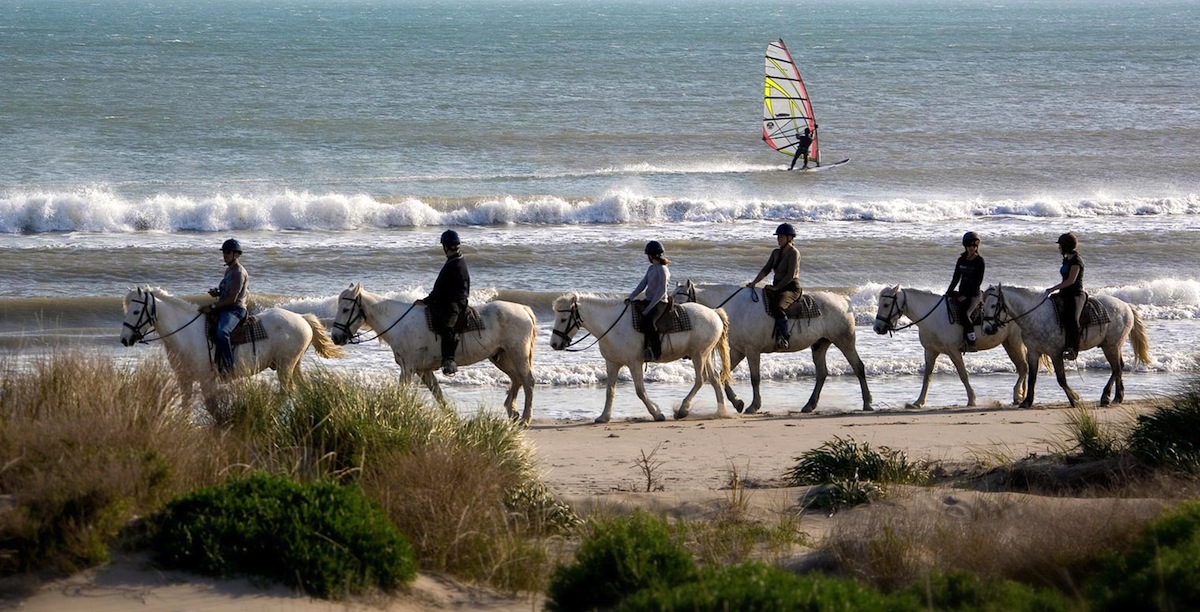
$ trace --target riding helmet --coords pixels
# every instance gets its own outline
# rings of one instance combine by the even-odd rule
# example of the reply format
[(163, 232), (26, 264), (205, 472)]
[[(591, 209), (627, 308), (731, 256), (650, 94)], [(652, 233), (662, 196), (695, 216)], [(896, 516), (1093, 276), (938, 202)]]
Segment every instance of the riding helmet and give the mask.
[(445, 247), (456, 247), (460, 246), (461, 242), (460, 238), (457, 232), (453, 230), (446, 230), (441, 234), (440, 241), (441, 245)]
[(775, 236), (782, 235), (793, 237), (796, 237), (797, 235), (796, 231), (793, 226), (789, 223), (781, 223), (777, 228), (774, 233)]
[(964, 234), (962, 241), (963, 246), (969, 246), (974, 243), (981, 241), (977, 233), (972, 231), (969, 231)]
[(1056, 243), (1062, 246), (1065, 251), (1074, 251), (1077, 246), (1077, 238), (1073, 233), (1069, 232), (1059, 236)]
[(242, 254), (242, 248), (239, 242), (235, 239), (228, 239), (222, 244), (221, 249), (222, 252), (233, 252), (238, 254)]
[(644, 253), (648, 255), (662, 255), (665, 251), (663, 246), (658, 240), (651, 240), (645, 245)]

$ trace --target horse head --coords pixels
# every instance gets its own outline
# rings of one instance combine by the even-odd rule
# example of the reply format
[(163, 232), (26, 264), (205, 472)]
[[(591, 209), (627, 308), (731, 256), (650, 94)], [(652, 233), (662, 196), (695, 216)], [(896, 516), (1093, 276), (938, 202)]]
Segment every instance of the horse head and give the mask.
[(564, 350), (570, 346), (575, 335), (582, 326), (582, 319), (579, 313), (578, 296), (573, 294), (569, 296), (562, 296), (554, 301), (555, 320), (550, 343), (553, 350)]
[(982, 298), (983, 307), (982, 311), (983, 329), (984, 333), (990, 335), (996, 333), (1007, 323), (1013, 319), (1008, 309), (1005, 299), (1002, 284), (985, 289)]
[(361, 283), (355, 284), (344, 290), (339, 295), (335, 317), (330, 334), (331, 338), (336, 345), (342, 346), (351, 341), (357, 334), (360, 327), (364, 324), (366, 317), (362, 302), (362, 290)]
[(675, 294), (676, 302), (681, 303), (692, 303), (696, 302), (696, 286), (690, 279), (686, 279), (678, 285)]
[(905, 294), (898, 285), (893, 287), (882, 289), (879, 295), (877, 312), (873, 326), (873, 330), (878, 334), (882, 335), (894, 330), (896, 322), (903, 313), (905, 306)]
[(156, 298), (148, 286), (144, 290), (141, 286), (129, 291), (124, 300), (124, 314), (123, 327), (120, 338), (122, 346), (132, 346), (144, 340), (145, 336), (156, 323), (157, 307)]

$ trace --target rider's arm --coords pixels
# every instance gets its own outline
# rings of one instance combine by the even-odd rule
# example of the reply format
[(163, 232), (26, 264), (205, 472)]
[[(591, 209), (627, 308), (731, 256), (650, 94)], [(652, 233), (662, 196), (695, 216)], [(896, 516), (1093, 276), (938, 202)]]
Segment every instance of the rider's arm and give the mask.
[(1046, 290), (1047, 293), (1052, 293), (1072, 285), (1074, 284), (1078, 277), (1080, 272), (1080, 265), (1071, 265), (1067, 274), (1067, 278), (1060, 283)]
[(767, 262), (752, 282), (747, 283), (746, 287), (753, 287), (770, 273), (775, 268), (777, 254), (780, 250), (776, 249), (772, 251), (772, 253)]

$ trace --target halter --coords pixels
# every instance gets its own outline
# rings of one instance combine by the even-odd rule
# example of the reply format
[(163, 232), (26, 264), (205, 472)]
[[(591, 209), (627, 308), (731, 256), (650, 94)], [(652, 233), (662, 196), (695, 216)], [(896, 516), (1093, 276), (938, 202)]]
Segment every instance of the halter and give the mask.
[[(882, 317), (877, 314), (875, 319), (884, 323), (889, 334), (894, 334), (894, 332), (903, 330), (916, 325), (927, 318), (935, 312), (940, 304), (947, 298), (943, 295), (926, 314), (917, 319), (899, 327), (895, 327), (892, 322), (893, 318), (898, 319), (903, 312), (904, 308), (900, 306), (900, 299), (895, 295), (891, 295), (892, 303), (888, 309), (888, 313), (886, 317)], [(907, 303), (907, 299), (903, 289), (900, 289), (897, 294), (904, 296), (905, 306)]]
[[(1038, 308), (1049, 299), (1049, 295), (1044, 296), (1040, 302), (1022, 314), (1015, 316), (1008, 310), (1005, 298), (1004, 298), (1002, 285), (998, 285), (996, 290), (997, 306), (993, 315), (989, 316), (985, 306), (984, 311), (983, 322), (986, 324), (990, 323), (994, 329), (999, 330), (1009, 322), (1013, 322), (1028, 315)], [(1007, 319), (1001, 319), (1001, 313), (1007, 315)]]
[(332, 325), (335, 329), (343, 332), (347, 337), (347, 344), (359, 344), (380, 338), (394, 327), (409, 314), (416, 305), (415, 302), (394, 322), (371, 338), (361, 339), (361, 334), (350, 329), (357, 319), (361, 319), (365, 324), (366, 314), (362, 302), (361, 293), (352, 298), (341, 297), (339, 301), (351, 301), (350, 314), (345, 324), (340, 323), (335, 319)]
[(628, 302), (611, 325), (599, 336), (595, 338), (594, 342), (586, 347), (579, 349), (571, 348), (590, 337), (590, 331), (576, 340), (571, 340), (571, 334), (581, 328), (583, 324), (582, 318), (579, 312), (577, 301), (572, 301), (571, 307), (566, 310), (555, 310), (561, 314), (568, 314), (567, 324), (564, 330), (560, 330), (555, 327), (552, 331), (553, 335), (562, 338), (566, 344), (561, 350), (572, 352), (579, 352), (590, 348), (595, 345), (612, 330), (621, 319), (629, 307)]
[(201, 317), (203, 313), (198, 313), (189, 321), (177, 329), (166, 334), (161, 334), (156, 338), (146, 339), (147, 331), (142, 330), (147, 326), (157, 330), (157, 298), (150, 290), (144, 291), (138, 288), (139, 295), (145, 295), (145, 300), (130, 300), (130, 304), (138, 304), (142, 306), (137, 322), (132, 325), (127, 322), (123, 322), (123, 326), (131, 330), (134, 343), (148, 343), (162, 340), (181, 331)]

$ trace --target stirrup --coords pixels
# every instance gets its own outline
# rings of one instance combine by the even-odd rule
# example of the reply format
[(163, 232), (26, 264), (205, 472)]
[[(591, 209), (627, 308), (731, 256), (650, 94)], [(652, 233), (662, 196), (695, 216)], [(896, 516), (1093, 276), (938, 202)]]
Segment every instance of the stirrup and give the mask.
[(776, 348), (780, 349), (784, 349), (789, 348), (789, 342), (787, 338), (781, 336), (776, 338), (775, 344)]
[(446, 376), (453, 375), (457, 372), (457, 365), (453, 359), (448, 359), (443, 361), (442, 366), (442, 371)]

